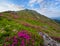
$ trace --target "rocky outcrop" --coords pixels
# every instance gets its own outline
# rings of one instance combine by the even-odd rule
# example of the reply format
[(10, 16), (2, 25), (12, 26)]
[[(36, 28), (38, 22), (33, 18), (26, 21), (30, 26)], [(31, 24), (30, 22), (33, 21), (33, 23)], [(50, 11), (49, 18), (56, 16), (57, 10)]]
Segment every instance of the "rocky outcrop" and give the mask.
[(44, 41), (44, 46), (60, 46), (60, 43), (59, 43), (51, 38), (51, 37), (48, 36), (48, 34), (40, 32), (39, 31), (39, 35), (41, 35), (43, 37)]

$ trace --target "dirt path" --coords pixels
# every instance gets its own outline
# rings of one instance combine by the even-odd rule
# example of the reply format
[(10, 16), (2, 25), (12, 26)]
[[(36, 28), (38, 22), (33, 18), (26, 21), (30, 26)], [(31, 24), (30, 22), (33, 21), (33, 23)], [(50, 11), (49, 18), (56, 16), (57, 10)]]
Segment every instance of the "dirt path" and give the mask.
[(43, 37), (44, 41), (44, 46), (60, 46), (60, 42), (59, 44), (58, 42), (54, 40), (45, 33), (44, 35), (42, 32), (39, 32), (39, 36), (40, 35)]

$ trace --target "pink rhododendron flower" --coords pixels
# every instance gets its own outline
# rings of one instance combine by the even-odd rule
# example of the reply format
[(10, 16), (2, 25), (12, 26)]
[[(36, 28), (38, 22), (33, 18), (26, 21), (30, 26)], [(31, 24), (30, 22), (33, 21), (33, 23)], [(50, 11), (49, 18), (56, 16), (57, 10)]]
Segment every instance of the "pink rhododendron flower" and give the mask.
[(22, 37), (28, 40), (30, 39), (30, 36), (26, 33), (23, 31), (19, 32), (18, 33), (18, 37)]

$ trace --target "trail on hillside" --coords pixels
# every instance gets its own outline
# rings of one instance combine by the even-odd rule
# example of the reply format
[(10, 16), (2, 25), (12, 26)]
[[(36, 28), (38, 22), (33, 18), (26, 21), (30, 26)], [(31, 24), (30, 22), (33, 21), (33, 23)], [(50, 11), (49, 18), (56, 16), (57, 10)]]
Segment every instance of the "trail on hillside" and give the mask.
[(60, 43), (59, 43), (51, 38), (51, 37), (48, 36), (48, 34), (40, 32), (38, 32), (40, 36), (41, 35), (43, 38), (44, 42), (44, 46), (60, 46)]

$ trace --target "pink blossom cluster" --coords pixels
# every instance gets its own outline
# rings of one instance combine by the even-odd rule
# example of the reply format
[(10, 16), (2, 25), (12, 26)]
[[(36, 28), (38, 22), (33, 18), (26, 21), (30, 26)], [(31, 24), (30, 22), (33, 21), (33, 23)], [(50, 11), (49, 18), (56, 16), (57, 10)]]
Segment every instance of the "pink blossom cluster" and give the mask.
[(3, 16), (0, 12), (0, 17)]
[(25, 26), (30, 27), (30, 25), (25, 23), (26, 24), (22, 24)]
[[(34, 45), (34, 41), (28, 33), (27, 31), (19, 31), (16, 36), (14, 36), (10, 38), (7, 37), (4, 44), (2, 45), (5, 46), (26, 46), (30, 44), (32, 46)], [(7, 43), (8, 41), (8, 45)]]
[(20, 37), (24, 38), (28, 40), (30, 39), (30, 36), (25, 32), (27, 31), (20, 31), (22, 32), (18, 32), (18, 37)]
[(15, 19), (20, 18), (16, 15), (14, 15), (14, 17)]

